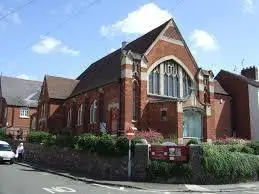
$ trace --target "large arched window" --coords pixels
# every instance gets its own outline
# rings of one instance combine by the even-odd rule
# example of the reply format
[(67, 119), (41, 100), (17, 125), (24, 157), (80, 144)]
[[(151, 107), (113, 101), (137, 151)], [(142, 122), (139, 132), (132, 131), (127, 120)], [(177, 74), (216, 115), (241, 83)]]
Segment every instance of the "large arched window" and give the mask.
[(149, 75), (149, 89), (150, 93), (157, 94), (161, 93), (160, 92), (160, 71), (159, 67), (156, 67)]
[[(152, 94), (171, 97), (176, 98), (181, 98), (179, 97), (185, 98), (190, 95), (191, 91), (191, 80), (187, 73), (185, 72), (183, 68), (174, 61), (173, 60), (169, 60), (163, 62), (158, 65), (150, 72), (149, 77), (149, 93)], [(180, 89), (182, 92), (182, 96), (180, 96)], [(180, 85), (182, 85), (182, 88), (180, 88)]]
[(91, 104), (90, 109), (90, 123), (96, 123), (97, 121), (97, 100), (93, 100), (95, 101)]

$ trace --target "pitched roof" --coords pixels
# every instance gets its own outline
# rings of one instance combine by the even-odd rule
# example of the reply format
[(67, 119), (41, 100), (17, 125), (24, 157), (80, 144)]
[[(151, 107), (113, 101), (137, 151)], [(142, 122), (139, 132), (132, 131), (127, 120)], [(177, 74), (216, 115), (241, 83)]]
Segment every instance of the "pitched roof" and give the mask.
[(218, 81), (216, 80), (214, 80), (214, 92), (218, 94), (229, 95), (222, 87)]
[(248, 78), (242, 75), (233, 73), (228, 71), (222, 70), (221, 70), (216, 77), (216, 79), (218, 75), (223, 74), (234, 77), (235, 78), (248, 84), (256, 87), (259, 87), (259, 82)]
[(22, 106), (31, 107), (37, 107), (40, 90), (42, 83), (43, 82), (38, 81), (26, 80), (17, 78), (2, 76), (0, 80), (1, 89), (2, 95), (5, 98), (8, 105)]
[(49, 97), (49, 98), (58, 99), (65, 99), (70, 96), (71, 93), (74, 89), (78, 83), (80, 81), (71, 79), (59, 77), (46, 75), (45, 79), (46, 79), (47, 86)]
[[(76, 80), (81, 80), (75, 88), (71, 95), (72, 96), (78, 95), (79, 93), (87, 91), (119, 80), (121, 72), (120, 70), (122, 49), (119, 49), (115, 51), (95, 62), (88, 67)], [(151, 45), (166, 26), (171, 20), (168, 21), (149, 32), (133, 41), (127, 44), (123, 50), (130, 50), (135, 53), (144, 54)]]

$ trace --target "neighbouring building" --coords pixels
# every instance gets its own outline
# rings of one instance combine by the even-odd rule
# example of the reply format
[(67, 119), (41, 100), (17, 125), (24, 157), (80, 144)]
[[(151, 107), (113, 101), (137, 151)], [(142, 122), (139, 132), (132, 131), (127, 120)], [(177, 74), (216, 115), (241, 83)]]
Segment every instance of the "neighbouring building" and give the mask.
[(259, 88), (258, 71), (257, 67), (253, 66), (242, 70), (240, 75), (229, 72), (222, 70), (218, 74), (215, 79), (219, 81), (224, 89), (232, 96), (232, 111), (233, 128), (235, 137), (255, 140), (259, 140)]
[(37, 120), (36, 116), (38, 103), (39, 94), (42, 83), (38, 81), (26, 80), (17, 78), (2, 76), (0, 78), (0, 127), (7, 128), (7, 132), (13, 135), (17, 135), (17, 130), (22, 129), (25, 136), (31, 128), (36, 129)]
[(227, 90), (222, 89), (222, 84), (215, 80), (212, 71), (203, 69), (198, 66), (173, 19), (172, 19), (130, 43), (123, 42), (121, 48), (113, 52), (90, 65), (76, 80), (46, 76), (43, 83), (39, 100), (38, 129), (62, 133), (62, 128), (67, 128), (63, 131), (69, 130), (74, 135), (93, 132), (107, 132), (113, 135), (123, 135), (128, 128), (133, 126), (138, 130), (154, 129), (161, 132), (166, 136), (177, 136), (180, 143), (191, 137), (207, 140), (225, 136), (232, 136), (233, 130), (231, 105), (232, 97)]
[(51, 130), (52, 132), (59, 133), (60, 131), (61, 130), (65, 128), (66, 124), (66, 115), (65, 108), (64, 104), (67, 98), (70, 96), (78, 81), (70, 79), (58, 77), (46, 75), (43, 82), (39, 99), (38, 108), (38, 128), (42, 130), (47, 131), (47, 129)]

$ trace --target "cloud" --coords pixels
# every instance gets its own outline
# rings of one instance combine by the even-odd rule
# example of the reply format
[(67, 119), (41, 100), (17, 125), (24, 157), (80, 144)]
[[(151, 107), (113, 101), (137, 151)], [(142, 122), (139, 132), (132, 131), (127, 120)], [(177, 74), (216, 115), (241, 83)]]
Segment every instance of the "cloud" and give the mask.
[(172, 18), (172, 16), (168, 10), (164, 10), (157, 6), (157, 5), (153, 3), (149, 3), (142, 6), (138, 9), (128, 14), (128, 16), (122, 20), (116, 22), (116, 23), (109, 25), (105, 25), (101, 26), (101, 34), (104, 36), (114, 36), (121, 33), (134, 34), (143, 34), (151, 30), (160, 25), (164, 22)]
[(16, 76), (16, 78), (28, 80), (30, 80), (30, 77), (28, 75), (24, 74), (19, 74), (21, 75)]
[(256, 9), (255, 2), (254, 0), (243, 0), (243, 11), (246, 13), (255, 14)]
[[(1, 5), (0, 6), (0, 16), (4, 16), (7, 15), (9, 16), (5, 17), (3, 21), (4, 21), (8, 24), (9, 23), (17, 24), (21, 24), (21, 19), (19, 14), (17, 13), (11, 13), (12, 10), (8, 9)], [(9, 14), (11, 15), (8, 15)]]
[(196, 28), (191, 34), (189, 39), (190, 39), (192, 49), (196, 52), (196, 49), (201, 49), (201, 50), (206, 52), (207, 51), (215, 51), (219, 49), (219, 47), (217, 43), (216, 38), (211, 34), (207, 32), (202, 30), (197, 30)]
[(70, 55), (73, 56), (78, 56), (80, 53), (80, 51), (76, 50), (74, 50), (70, 48), (66, 45), (63, 44), (62, 41), (56, 39), (52, 37), (46, 36), (42, 36), (41, 39), (41, 41), (36, 44), (32, 46), (32, 51), (39, 54), (47, 54), (55, 52), (57, 52)]

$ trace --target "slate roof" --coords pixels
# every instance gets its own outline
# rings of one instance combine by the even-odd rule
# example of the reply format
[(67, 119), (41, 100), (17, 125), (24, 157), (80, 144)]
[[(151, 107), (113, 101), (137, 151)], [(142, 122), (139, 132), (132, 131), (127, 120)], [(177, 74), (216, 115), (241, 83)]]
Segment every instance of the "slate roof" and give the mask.
[(228, 76), (232, 76), (237, 79), (250, 85), (257, 87), (259, 87), (259, 82), (251, 79), (249, 79), (246, 77), (242, 75), (233, 73), (228, 71), (222, 70), (221, 70), (216, 77), (216, 79), (218, 75), (221, 74)]
[[(121, 72), (120, 70), (122, 50), (119, 49), (115, 51), (95, 62), (88, 67), (76, 80), (81, 80), (80, 81), (72, 93), (71, 97), (87, 91), (119, 80)], [(151, 45), (166, 26), (171, 20), (168, 21), (149, 32), (133, 41), (127, 44), (123, 50), (127, 51), (131, 50), (132, 52), (140, 54), (144, 54)]]
[(39, 81), (27, 80), (16, 78), (4, 76), (2, 76), (1, 78), (0, 76), (0, 81), (2, 97), (4, 97), (8, 105), (20, 106), (33, 107), (37, 107), (42, 82)]
[(47, 85), (48, 90), (49, 98), (56, 99), (64, 99), (68, 98), (78, 83), (80, 81), (71, 79), (47, 75), (45, 77)]
[(218, 81), (216, 80), (214, 80), (214, 92), (218, 94), (229, 95), (222, 87)]

